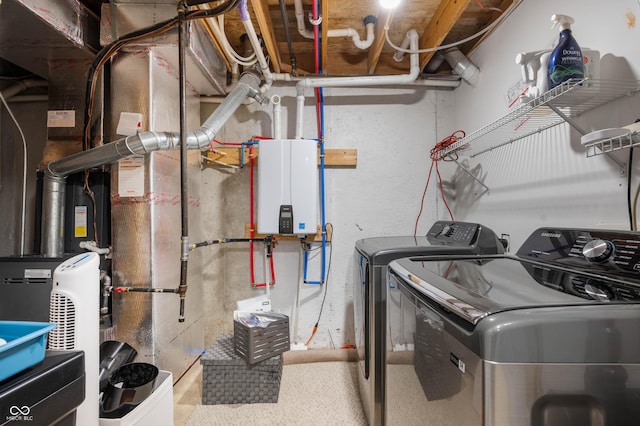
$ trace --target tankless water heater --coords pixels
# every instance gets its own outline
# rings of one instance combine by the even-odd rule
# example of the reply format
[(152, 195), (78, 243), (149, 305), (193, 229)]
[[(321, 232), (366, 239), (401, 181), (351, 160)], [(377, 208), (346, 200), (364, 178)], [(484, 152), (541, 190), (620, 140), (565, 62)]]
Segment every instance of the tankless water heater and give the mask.
[(258, 228), (258, 233), (267, 235), (280, 234), (303, 235), (316, 233), (318, 221), (318, 207), (319, 179), (317, 157), (317, 141), (297, 139), (295, 140), (260, 140), (259, 145), (258, 188), (258, 206), (257, 210)]

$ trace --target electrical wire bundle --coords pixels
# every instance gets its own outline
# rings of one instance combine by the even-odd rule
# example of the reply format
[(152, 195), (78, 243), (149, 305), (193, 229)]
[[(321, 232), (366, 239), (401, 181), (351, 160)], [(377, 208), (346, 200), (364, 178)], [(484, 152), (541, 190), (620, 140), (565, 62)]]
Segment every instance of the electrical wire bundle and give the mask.
[(458, 130), (435, 144), (435, 146), (430, 151), (431, 164), (428, 175), (426, 184), (422, 195), (419, 213), (416, 219), (413, 235), (416, 237), (419, 220), (423, 211), (424, 201), (434, 166), (435, 164), (436, 173), (438, 177), (440, 192), (446, 208), (449, 213), (451, 220), (454, 220), (453, 214), (448, 204), (445, 196), (440, 173), (438, 168), (438, 164), (440, 161), (453, 161), (457, 159), (457, 154), (455, 151), (449, 155), (453, 156), (449, 160), (445, 157), (441, 157), (441, 151), (454, 144), (467, 135), (463, 130)]

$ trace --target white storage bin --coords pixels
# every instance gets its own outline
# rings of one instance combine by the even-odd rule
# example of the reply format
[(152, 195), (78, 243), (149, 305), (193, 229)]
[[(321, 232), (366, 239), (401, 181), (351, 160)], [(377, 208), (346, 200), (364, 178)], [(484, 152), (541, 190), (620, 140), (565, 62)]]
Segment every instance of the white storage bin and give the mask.
[(151, 395), (134, 409), (122, 418), (117, 418), (109, 419), (100, 417), (99, 426), (173, 426), (174, 413), (173, 410), (173, 386), (172, 373), (167, 371), (160, 370), (156, 380), (156, 385)]

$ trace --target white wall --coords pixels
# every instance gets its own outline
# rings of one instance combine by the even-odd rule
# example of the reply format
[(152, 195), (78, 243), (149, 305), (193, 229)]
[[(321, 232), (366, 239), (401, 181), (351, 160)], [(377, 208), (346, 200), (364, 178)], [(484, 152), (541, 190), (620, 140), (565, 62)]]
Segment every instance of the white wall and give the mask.
[[(326, 148), (356, 148), (358, 153), (357, 167), (326, 168), (326, 218), (334, 227), (333, 239), (329, 247), (331, 262), (327, 285), (301, 285), (298, 333), (291, 336), (292, 342), (305, 343), (317, 320), (325, 289), (327, 297), (317, 333), (310, 344), (310, 348), (338, 348), (353, 341), (352, 280), (352, 257), (355, 241), (366, 237), (390, 235), (412, 235), (429, 166), (429, 149), (452, 128), (450, 120), (452, 92), (421, 87), (377, 88), (325, 89), (325, 128)], [(237, 300), (263, 294), (266, 290), (252, 288), (249, 279), (249, 255), (246, 243), (204, 248), (207, 327), (205, 342), (212, 342), (221, 332), (231, 332), (233, 309)], [(205, 223), (205, 238), (238, 237), (244, 236), (244, 227), (249, 221), (249, 169), (233, 170), (216, 167), (204, 169), (203, 176)], [(274, 308), (289, 315), (294, 330), (300, 247), (298, 241), (279, 241), (274, 251), (276, 283), (271, 292)], [(245, 141), (254, 135), (272, 136), (272, 108), (260, 109), (255, 103), (240, 108), (220, 133), (218, 139), (225, 141)], [(268, 94), (282, 97), (283, 137), (293, 138), (295, 134), (295, 88), (291, 86), (276, 86)], [(435, 179), (433, 176), (418, 232), (424, 234), (434, 219), (448, 217), (440, 202), (431, 202), (435, 197)], [(304, 138), (317, 137), (313, 91), (308, 89), (304, 112)], [(320, 280), (320, 258), (315, 254), (310, 263), (309, 280)], [(256, 257), (256, 281), (264, 282), (261, 246), (259, 242)], [(203, 118), (210, 113), (212, 105), (203, 105)]]
[[(458, 169), (452, 178), (455, 182), (456, 194), (455, 208), (457, 219), (483, 223), (500, 233), (510, 234), (513, 251), (517, 250), (525, 238), (535, 229), (542, 226), (630, 229), (627, 207), (627, 169), (621, 169), (605, 156), (587, 158), (578, 133), (562, 125), (473, 158), (468, 155), (489, 147), (492, 142), (473, 145), (461, 155), (464, 162), (491, 189), (488, 193)], [(622, 0), (606, 3), (595, 0), (576, 1), (560, 0), (524, 0), (511, 16), (491, 35), (471, 57), (481, 70), (480, 84), (475, 88), (465, 85), (454, 92), (455, 126), (450, 130), (463, 129), (469, 133), (503, 116), (508, 110), (505, 94), (520, 78), (520, 68), (515, 62), (516, 53), (550, 48), (557, 38), (558, 30), (551, 29), (550, 16), (555, 13), (567, 14), (576, 19), (572, 32), (581, 46), (599, 50), (602, 58), (602, 78), (636, 80), (640, 74), (640, 30), (634, 21), (640, 14), (640, 4), (635, 0)], [(640, 117), (640, 96), (633, 96), (594, 109), (575, 121), (588, 131), (630, 124)], [(614, 154), (621, 163), (628, 163), (629, 149)], [(632, 187), (635, 192), (638, 170), (634, 166)]]

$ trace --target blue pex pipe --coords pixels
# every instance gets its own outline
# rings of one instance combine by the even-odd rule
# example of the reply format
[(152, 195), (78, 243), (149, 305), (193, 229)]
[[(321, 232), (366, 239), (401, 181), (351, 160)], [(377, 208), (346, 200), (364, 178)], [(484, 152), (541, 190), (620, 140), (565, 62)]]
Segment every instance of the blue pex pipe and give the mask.
[(306, 284), (321, 285), (325, 283), (326, 279), (326, 258), (327, 248), (326, 225), (325, 180), (325, 158), (324, 135), (324, 104), (322, 88), (318, 89), (319, 96), (321, 137), (319, 141), (320, 147), (320, 187), (321, 209), (321, 232), (322, 236), (321, 269), (321, 277), (320, 281), (313, 281), (307, 280), (308, 266), (308, 249), (311, 245), (308, 245), (304, 253), (303, 282)]
[(240, 149), (240, 168), (243, 168), (244, 166), (244, 162), (245, 158), (244, 151), (245, 146), (256, 145), (257, 145), (257, 142), (250, 141), (248, 142), (242, 142)]
[[(304, 254), (303, 283), (308, 284), (323, 285), (326, 281), (326, 255), (327, 249), (326, 226), (325, 195), (325, 159), (324, 136), (324, 127), (325, 127), (323, 90), (321, 86), (316, 89), (320, 119), (318, 124), (319, 128), (320, 160), (320, 176), (321, 220), (322, 247), (321, 258), (321, 281), (311, 281), (307, 280), (308, 264), (308, 253), (310, 245), (308, 244)], [(316, 61), (318, 73), (322, 75), (322, 69), (320, 49), (320, 39), (314, 40), (318, 45), (316, 51)], [(319, 7), (317, 2), (314, 2), (315, 8), (314, 18), (316, 19), (319, 15)]]

